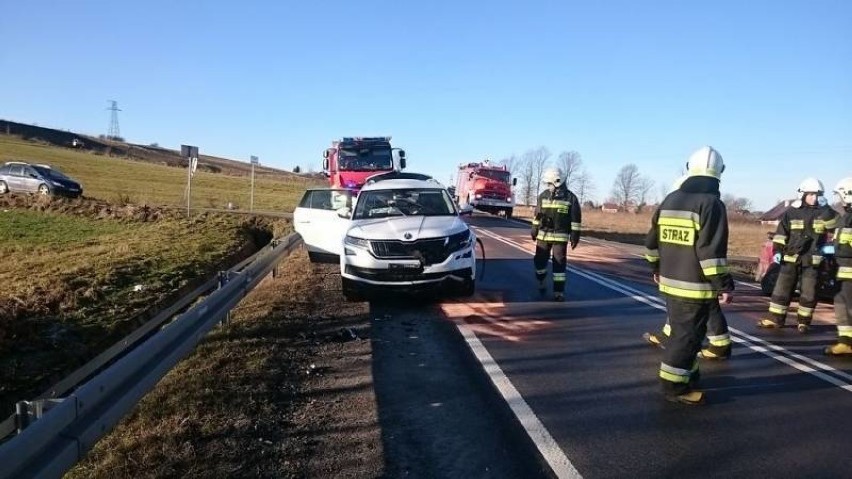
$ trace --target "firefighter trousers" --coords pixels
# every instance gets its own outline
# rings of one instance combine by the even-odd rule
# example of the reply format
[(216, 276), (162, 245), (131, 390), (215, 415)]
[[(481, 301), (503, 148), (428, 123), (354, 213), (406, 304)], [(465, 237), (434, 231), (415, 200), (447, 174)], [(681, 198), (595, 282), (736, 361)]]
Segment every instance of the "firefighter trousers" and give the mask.
[(783, 263), (781, 267), (778, 278), (771, 297), (769, 307), (769, 311), (777, 325), (784, 325), (791, 299), (800, 278), (801, 282), (797, 318), (799, 324), (810, 325), (817, 302), (816, 297), (818, 274), (817, 267), (803, 266), (797, 263)]
[(838, 332), (838, 342), (852, 346), (852, 281), (848, 280), (840, 280), (841, 285), (840, 289), (834, 298), (834, 304), (836, 320)]
[[(707, 330), (707, 337), (710, 345), (716, 348), (730, 349), (732, 343), (728, 327), (728, 324), (718, 298), (710, 302), (708, 315)], [(671, 325), (667, 316), (666, 322), (663, 328), (663, 336), (660, 338), (667, 343), (671, 333)], [(668, 309), (669, 296), (666, 296), (667, 308)]]
[(662, 385), (663, 393), (668, 396), (679, 395), (687, 393), (696, 385), (699, 378), (699, 373), (697, 355), (700, 350), (703, 339), (707, 331), (707, 326), (713, 304), (719, 301), (688, 301), (669, 296), (667, 300), (667, 310), (671, 332), (663, 353), (663, 357), (659, 373)]
[(533, 261), (536, 272), (536, 277), (540, 282), (546, 278), (547, 272), (547, 264), (552, 256), (553, 288), (554, 292), (564, 292), (566, 277), (567, 249), (567, 243), (561, 242), (547, 242), (538, 240), (536, 243), (536, 250)]

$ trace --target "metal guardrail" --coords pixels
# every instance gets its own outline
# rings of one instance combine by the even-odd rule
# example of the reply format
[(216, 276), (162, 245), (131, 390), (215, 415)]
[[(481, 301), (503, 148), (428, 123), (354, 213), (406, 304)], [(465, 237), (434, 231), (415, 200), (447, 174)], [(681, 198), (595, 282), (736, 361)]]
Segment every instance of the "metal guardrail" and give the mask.
[(40, 406), (51, 405), (40, 417), (14, 437), (0, 446), (0, 479), (32, 477), (36, 478), (60, 477), (86, 455), (96, 442), (115, 426), (177, 363), (187, 356), (215, 325), (226, 320), (232, 308), (277, 266), (283, 258), (302, 243), (301, 237), (295, 233), (273, 243), (256, 254), (253, 261), (245, 261), (228, 272), (220, 281), (221, 287), (85, 383), (68, 396), (39, 404)]

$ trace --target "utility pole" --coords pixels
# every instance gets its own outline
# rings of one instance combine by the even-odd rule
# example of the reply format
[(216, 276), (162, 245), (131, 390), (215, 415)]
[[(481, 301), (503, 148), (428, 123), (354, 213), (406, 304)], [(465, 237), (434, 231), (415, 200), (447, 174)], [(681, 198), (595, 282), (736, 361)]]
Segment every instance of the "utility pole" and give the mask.
[(197, 167), (198, 155), (198, 146), (181, 145), (181, 150), (182, 156), (188, 158), (188, 175), (186, 191), (187, 207), (187, 217), (191, 218), (190, 206), (191, 208), (191, 180)]
[(255, 165), (259, 164), (259, 160), (257, 156), (250, 156), (251, 168), (251, 182), (250, 205), (250, 211), (253, 211), (254, 195), (254, 183), (255, 169)]

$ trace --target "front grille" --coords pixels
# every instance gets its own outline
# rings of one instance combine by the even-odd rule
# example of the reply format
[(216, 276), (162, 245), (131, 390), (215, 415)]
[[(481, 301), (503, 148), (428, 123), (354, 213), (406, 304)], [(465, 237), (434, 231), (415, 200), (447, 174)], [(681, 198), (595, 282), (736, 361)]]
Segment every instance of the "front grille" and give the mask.
[(503, 201), (505, 201), (508, 196), (507, 194), (498, 192), (485, 192), (482, 194), (483, 198), (491, 199), (495, 199)]
[(446, 245), (448, 241), (444, 238), (436, 239), (424, 239), (411, 242), (393, 241), (370, 241), (374, 256), (383, 259), (418, 259), (425, 265), (429, 265), (443, 262), (450, 254)]
[(350, 265), (346, 265), (344, 273), (374, 281), (387, 282), (422, 281), (442, 279), (451, 275), (463, 278), (470, 278), (472, 272), (471, 268), (466, 268), (449, 272), (431, 273), (424, 273), (416, 271), (377, 269), (359, 267)]

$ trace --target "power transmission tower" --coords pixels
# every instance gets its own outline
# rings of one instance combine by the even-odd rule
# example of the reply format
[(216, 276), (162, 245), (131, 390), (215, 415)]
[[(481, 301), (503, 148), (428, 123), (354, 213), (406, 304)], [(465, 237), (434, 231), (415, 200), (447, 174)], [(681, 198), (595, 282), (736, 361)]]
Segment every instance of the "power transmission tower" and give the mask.
[(110, 123), (108, 131), (107, 138), (111, 140), (121, 140), (120, 133), (118, 117), (118, 112), (123, 110), (119, 109), (117, 105), (117, 101), (111, 100), (110, 101), (111, 106), (107, 110), (111, 111)]

